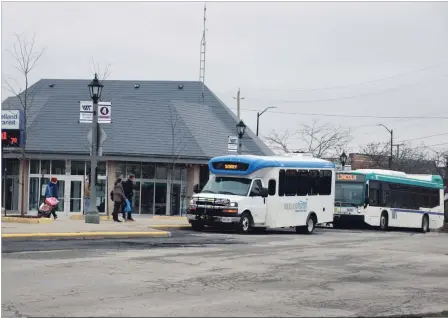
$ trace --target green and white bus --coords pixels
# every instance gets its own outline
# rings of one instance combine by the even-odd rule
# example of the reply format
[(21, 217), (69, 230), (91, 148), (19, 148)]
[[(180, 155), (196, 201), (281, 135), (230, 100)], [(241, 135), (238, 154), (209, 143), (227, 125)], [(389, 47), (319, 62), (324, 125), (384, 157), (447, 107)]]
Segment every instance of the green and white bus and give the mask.
[(417, 228), (424, 232), (442, 227), (444, 223), (444, 187), (442, 177), (435, 175), (424, 175), (408, 174), (396, 171), (375, 169), (360, 169), (346, 172), (337, 172), (336, 179), (335, 209), (332, 227), (339, 228), (359, 222), (385, 230), (390, 227)]

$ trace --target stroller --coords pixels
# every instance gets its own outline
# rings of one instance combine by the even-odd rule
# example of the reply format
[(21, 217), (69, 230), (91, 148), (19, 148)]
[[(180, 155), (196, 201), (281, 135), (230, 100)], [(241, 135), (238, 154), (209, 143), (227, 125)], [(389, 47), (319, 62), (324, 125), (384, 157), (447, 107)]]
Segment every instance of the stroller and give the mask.
[(52, 211), (55, 209), (59, 202), (55, 197), (48, 197), (50, 198), (46, 198), (44, 202), (39, 207), (37, 216), (39, 217), (50, 218), (51, 216)]

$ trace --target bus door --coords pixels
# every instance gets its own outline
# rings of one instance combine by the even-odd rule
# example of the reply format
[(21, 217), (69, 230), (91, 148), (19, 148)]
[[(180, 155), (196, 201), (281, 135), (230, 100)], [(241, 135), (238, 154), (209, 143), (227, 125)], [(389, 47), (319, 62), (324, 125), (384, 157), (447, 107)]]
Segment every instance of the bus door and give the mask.
[(261, 223), (265, 223), (266, 217), (267, 205), (266, 198), (261, 197), (261, 189), (263, 188), (263, 184), (261, 179), (253, 179), (251, 187), (249, 194), (249, 203), (248, 205), (255, 223), (257, 224)]

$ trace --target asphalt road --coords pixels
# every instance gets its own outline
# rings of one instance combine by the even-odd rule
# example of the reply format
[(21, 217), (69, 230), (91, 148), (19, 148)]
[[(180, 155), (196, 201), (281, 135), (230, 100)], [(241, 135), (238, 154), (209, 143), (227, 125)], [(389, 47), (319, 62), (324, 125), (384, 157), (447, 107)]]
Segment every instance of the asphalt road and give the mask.
[(173, 237), (156, 239), (54, 241), (2, 242), (2, 317), (52, 316), (203, 316), (223, 317), (228, 316), (376, 316), (430, 313), (448, 310), (448, 237), (447, 233), (382, 232), (363, 230), (347, 230), (317, 229), (313, 236), (298, 235), (290, 231), (271, 232), (266, 235), (239, 235), (232, 233), (196, 233), (189, 230), (173, 230)]

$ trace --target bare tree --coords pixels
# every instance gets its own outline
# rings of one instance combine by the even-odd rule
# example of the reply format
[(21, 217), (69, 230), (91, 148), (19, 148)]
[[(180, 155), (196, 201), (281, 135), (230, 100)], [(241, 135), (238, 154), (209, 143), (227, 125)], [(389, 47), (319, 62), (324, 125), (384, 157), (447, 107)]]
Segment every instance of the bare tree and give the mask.
[[(18, 104), (23, 114), (23, 125), (24, 129), (23, 136), (23, 147), (17, 147), (17, 151), (19, 152), (19, 159), (23, 170), (27, 159), (26, 152), (26, 148), (27, 136), (30, 134), (28, 122), (33, 115), (34, 98), (36, 93), (34, 89), (30, 89), (30, 74), (36, 67), (46, 48), (39, 50), (35, 50), (35, 33), (30, 41), (23, 36), (17, 33), (15, 34), (16, 42), (12, 50), (6, 50), (13, 58), (15, 62), (13, 66), (19, 73), (20, 79), (12, 77), (4, 79), (5, 85), (9, 92), (13, 94), (18, 101)], [(24, 173), (22, 173), (22, 177), (20, 182), (21, 186), (21, 195), (22, 199), (20, 208), (22, 217), (24, 214), (25, 200)]]
[(279, 135), (276, 131), (272, 131), (269, 135), (264, 137), (265, 140), (268, 145), (275, 151), (282, 153), (289, 153), (293, 151), (289, 149), (289, 139), (295, 135), (296, 135), (296, 133), (292, 133), (288, 130), (287, 130), (281, 135)]
[(171, 162), (170, 167), (171, 201), (171, 206), (170, 211), (172, 210), (174, 197), (174, 184), (176, 167), (177, 167), (179, 159), (188, 144), (187, 135), (186, 131), (180, 127), (181, 123), (181, 119), (178, 114), (172, 103), (170, 103), (168, 109), (169, 107), (169, 124), (171, 140)]
[(337, 156), (347, 147), (349, 141), (351, 140), (350, 129), (346, 129), (338, 126), (325, 124), (318, 125), (316, 120), (310, 125), (302, 125), (297, 132), (291, 132), (287, 129), (283, 135), (281, 135), (274, 131), (265, 138), (265, 139), (269, 146), (278, 151), (286, 153), (293, 152), (289, 145), (290, 138), (299, 138), (304, 146), (297, 150), (300, 152), (304, 152), (311, 153), (314, 157), (319, 158)]
[[(408, 173), (437, 174), (442, 174), (441, 166), (442, 154), (429, 154), (424, 144), (417, 146), (413, 146), (409, 144), (402, 143), (395, 146), (393, 152), (392, 169)], [(363, 167), (378, 169), (388, 169), (389, 165), (390, 151), (390, 143), (383, 143), (373, 142), (366, 145), (360, 149), (360, 154), (365, 156)]]

